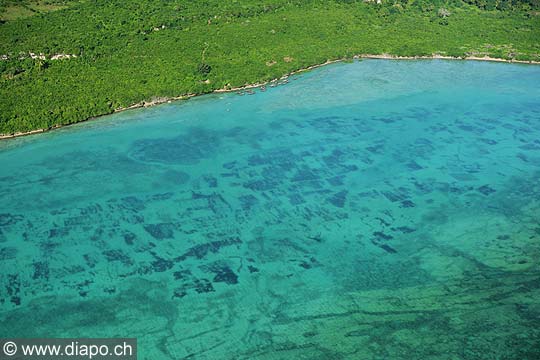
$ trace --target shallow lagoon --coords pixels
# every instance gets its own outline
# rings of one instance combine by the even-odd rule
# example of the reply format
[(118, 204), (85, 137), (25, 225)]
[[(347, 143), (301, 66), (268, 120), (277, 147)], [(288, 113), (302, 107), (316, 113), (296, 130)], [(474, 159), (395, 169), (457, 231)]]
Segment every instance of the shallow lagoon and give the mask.
[(41, 135), (0, 142), (0, 337), (138, 337), (140, 359), (172, 358), (177, 359), (540, 359), (540, 66), (463, 61), (400, 61), (366, 60), (349, 64), (335, 64), (292, 78), (289, 83), (252, 95), (216, 94), (152, 108), (130, 111)]

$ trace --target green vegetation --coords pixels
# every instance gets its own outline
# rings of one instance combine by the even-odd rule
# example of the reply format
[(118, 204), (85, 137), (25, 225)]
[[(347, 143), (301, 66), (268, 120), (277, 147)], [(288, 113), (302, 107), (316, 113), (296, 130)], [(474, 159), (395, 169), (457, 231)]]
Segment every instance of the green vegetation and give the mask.
[(0, 0), (0, 21), (3, 22), (31, 16), (51, 11), (62, 9), (74, 3), (77, 0)]
[(0, 1), (0, 9), (8, 9), (14, 4), (63, 6), (59, 11), (36, 11), (33, 16), (4, 21), (0, 26), (0, 82), (0, 132), (5, 134), (73, 123), (156, 97), (172, 97), (190, 93), (205, 93), (217, 89), (272, 79), (295, 70), (332, 59), (351, 57), (356, 54), (377, 54), (386, 53), (403, 56), (440, 54), (461, 57), (469, 55), (540, 61), (540, 0), (469, 0), (465, 1), (387, 0), (381, 3), (347, 0), (235, 0), (231, 1), (211, 0), (198, 1), (176, 0)]

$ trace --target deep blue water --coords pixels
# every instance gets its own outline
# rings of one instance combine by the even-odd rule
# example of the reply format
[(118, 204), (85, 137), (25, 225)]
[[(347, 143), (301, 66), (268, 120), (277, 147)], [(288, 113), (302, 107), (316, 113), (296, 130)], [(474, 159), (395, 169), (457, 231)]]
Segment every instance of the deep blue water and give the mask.
[(216, 94), (147, 109), (133, 110), (40, 135), (0, 142), (0, 337), (138, 337), (140, 359), (461, 359), (540, 359), (540, 66), (463, 61), (365, 61), (327, 66), (289, 79), (289, 83), (256, 91), (256, 95)]

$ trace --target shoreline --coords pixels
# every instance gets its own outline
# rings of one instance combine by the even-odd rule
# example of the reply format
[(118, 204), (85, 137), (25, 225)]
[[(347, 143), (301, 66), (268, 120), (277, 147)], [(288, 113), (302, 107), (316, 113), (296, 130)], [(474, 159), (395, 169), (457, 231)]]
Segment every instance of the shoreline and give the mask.
[(382, 54), (376, 55), (367, 54), (363, 55), (354, 56), (353, 59), (361, 58), (376, 59), (404, 60), (428, 60), (432, 59), (451, 60), (464, 60), (496, 62), (507, 63), (527, 64), (536, 65), (540, 64), (540, 61), (528, 60), (523, 60), (495, 58), (487, 56), (482, 57), (476, 56), (458, 57), (448, 56), (436, 54), (429, 56), (425, 55), (419, 56), (400, 56), (388, 54)]
[(290, 76), (331, 64), (348, 60), (363, 59), (407, 60), (430, 60), (434, 59), (449, 60), (482, 61), (539, 65), (540, 61), (533, 61), (496, 58), (487, 56), (481, 57), (476, 56), (458, 57), (447, 56), (436, 54), (429, 56), (424, 55), (420, 56), (402, 56), (387, 54), (362, 54), (356, 55), (351, 58), (342, 58), (333, 60), (329, 60), (323, 63), (313, 65), (290, 72), (278, 78), (263, 82), (253, 83), (238, 87), (217, 89), (210, 92), (197, 94), (195, 93), (182, 95), (174, 97), (159, 97), (149, 101), (142, 101), (126, 107), (118, 108), (109, 113), (91, 117), (74, 123), (62, 125), (55, 125), (46, 129), (39, 129), (11, 134), (0, 134), (0, 141), (10, 139), (42, 133), (97, 119), (109, 115), (129, 110), (140, 108), (145, 108), (180, 100), (185, 100), (197, 96), (219, 93), (225, 93), (257, 88), (275, 82), (286, 79)]

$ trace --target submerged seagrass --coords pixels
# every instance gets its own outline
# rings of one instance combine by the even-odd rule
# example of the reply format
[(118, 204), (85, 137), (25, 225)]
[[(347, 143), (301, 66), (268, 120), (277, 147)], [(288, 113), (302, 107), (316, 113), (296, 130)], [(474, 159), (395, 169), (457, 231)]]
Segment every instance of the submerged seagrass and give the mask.
[(212, 95), (149, 109), (136, 110), (38, 136), (0, 142), (0, 337), (138, 337), (140, 358), (253, 359), (431, 359), (540, 359), (540, 182), (540, 66), (451, 61), (365, 61), (324, 67), (253, 95), (224, 94)]

